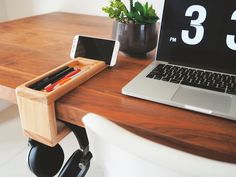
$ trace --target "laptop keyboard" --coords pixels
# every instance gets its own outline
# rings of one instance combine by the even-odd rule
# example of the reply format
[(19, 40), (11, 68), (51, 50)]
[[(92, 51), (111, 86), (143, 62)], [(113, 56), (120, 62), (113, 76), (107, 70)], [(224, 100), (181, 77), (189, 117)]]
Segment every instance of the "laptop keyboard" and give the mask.
[(191, 86), (221, 92), (223, 92), (236, 95), (236, 76), (224, 74), (201, 70), (188, 68), (172, 65), (163, 64), (159, 64), (156, 68), (151, 71), (146, 77), (155, 79), (174, 83), (179, 84)]

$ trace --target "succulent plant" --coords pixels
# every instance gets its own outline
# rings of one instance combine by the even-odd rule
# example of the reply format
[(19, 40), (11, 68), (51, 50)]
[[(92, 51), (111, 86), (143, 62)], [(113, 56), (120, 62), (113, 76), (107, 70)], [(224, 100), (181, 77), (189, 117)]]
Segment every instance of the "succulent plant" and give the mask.
[(110, 0), (110, 5), (102, 8), (103, 11), (108, 14), (110, 18), (113, 18), (117, 20), (118, 21), (125, 23), (133, 23), (142, 24), (155, 23), (159, 18), (157, 15), (155, 10), (152, 5), (149, 6), (148, 2), (142, 4), (138, 1), (137, 0), (134, 4), (133, 0), (130, 0), (130, 7), (128, 10), (124, 3), (120, 0)]

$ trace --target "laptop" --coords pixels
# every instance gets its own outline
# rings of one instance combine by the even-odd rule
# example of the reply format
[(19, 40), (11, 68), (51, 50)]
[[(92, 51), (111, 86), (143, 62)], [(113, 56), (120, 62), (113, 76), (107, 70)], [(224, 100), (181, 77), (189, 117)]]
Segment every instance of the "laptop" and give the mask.
[(236, 1), (228, 0), (172, 0), (165, 0), (164, 5), (156, 57), (155, 60), (125, 86), (121, 89), (123, 94), (177, 107), (234, 120), (236, 120), (236, 26)]

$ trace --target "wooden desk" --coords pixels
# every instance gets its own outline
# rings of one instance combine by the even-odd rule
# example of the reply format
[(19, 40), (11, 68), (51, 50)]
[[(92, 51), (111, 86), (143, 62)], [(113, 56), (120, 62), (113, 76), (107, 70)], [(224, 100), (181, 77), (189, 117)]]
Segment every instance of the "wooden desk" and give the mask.
[[(154, 51), (145, 59), (138, 59), (126, 56), (120, 52), (117, 65), (114, 68), (106, 70), (63, 97), (57, 101), (56, 110), (58, 118), (82, 126), (81, 117), (88, 112), (93, 112), (104, 116), (126, 128), (140, 135), (157, 142), (189, 152), (214, 159), (236, 163), (236, 122), (180, 109), (125, 96), (121, 94), (121, 89), (124, 85), (147, 65), (151, 62), (154, 57)], [(110, 38), (112, 29), (112, 22), (109, 18), (63, 13), (52, 13), (8, 22), (0, 24), (0, 98), (16, 102), (14, 90), (17, 86), (69, 60), (69, 54), (73, 36), (77, 34), (91, 35)]]

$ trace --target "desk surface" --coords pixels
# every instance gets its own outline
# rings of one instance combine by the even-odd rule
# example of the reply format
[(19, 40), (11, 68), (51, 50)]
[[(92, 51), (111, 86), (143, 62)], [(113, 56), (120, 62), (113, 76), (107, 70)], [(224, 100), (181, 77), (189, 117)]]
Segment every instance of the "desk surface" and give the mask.
[[(154, 57), (154, 51), (144, 59), (133, 58), (120, 53), (118, 57), (118, 63), (113, 69), (107, 69), (71, 92), (58, 100), (56, 104), (56, 112), (58, 118), (82, 126), (81, 117), (88, 112), (93, 112), (105, 116), (129, 130), (157, 142), (182, 150), (210, 158), (236, 163), (236, 122), (180, 109), (125, 96), (121, 94), (121, 88), (147, 65), (151, 62)], [(63, 13), (53, 13), (39, 16), (38, 16), (2, 23), (0, 25), (0, 98), (8, 100), (12, 102), (16, 102), (14, 90), (17, 86), (69, 60), (69, 53), (73, 36), (77, 34), (90, 35), (110, 38), (112, 30), (112, 22), (109, 18)]]

